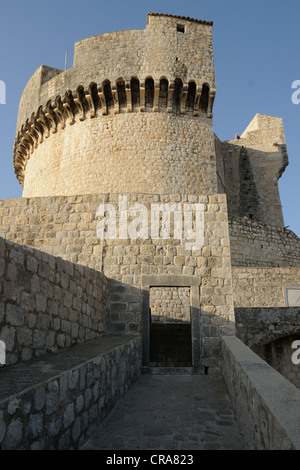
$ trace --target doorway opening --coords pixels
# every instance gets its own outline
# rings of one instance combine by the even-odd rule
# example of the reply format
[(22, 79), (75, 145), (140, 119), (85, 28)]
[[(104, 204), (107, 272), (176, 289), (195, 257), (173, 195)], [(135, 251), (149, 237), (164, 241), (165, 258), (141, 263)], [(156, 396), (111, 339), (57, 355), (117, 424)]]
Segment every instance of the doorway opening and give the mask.
[(192, 346), (190, 287), (162, 286), (155, 286), (150, 288), (149, 309), (150, 313), (149, 342), (150, 366), (155, 367), (192, 367)]

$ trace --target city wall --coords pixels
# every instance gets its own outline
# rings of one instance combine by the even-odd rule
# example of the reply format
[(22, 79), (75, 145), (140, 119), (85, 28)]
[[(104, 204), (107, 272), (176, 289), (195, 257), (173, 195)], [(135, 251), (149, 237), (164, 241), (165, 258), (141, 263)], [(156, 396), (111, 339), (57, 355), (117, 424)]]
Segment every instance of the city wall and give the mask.
[(240, 307), (285, 307), (286, 304), (284, 292), (284, 288), (288, 286), (300, 286), (300, 268), (276, 267), (272, 268), (266, 267), (233, 267), (232, 272), (234, 299), (235, 308)]
[(102, 273), (81, 265), (76, 265), (69, 261), (58, 258), (33, 248), (16, 244), (0, 238), (0, 291), (1, 295), (0, 310), (0, 340), (4, 341), (6, 349), (6, 365), (13, 364), (20, 361), (27, 361), (34, 357), (92, 339), (107, 332), (108, 281)]
[(287, 229), (277, 227), (273, 225), (268, 225), (254, 220), (254, 222), (247, 221), (240, 217), (232, 217), (229, 217), (229, 229), (231, 245), (232, 266), (282, 267), (300, 267), (300, 240), (298, 236), (291, 231)]
[[(190, 210), (198, 204), (203, 205), (204, 236), (202, 249), (190, 249), (188, 243), (195, 240), (179, 239), (167, 237), (151, 238), (149, 230), (146, 238), (132, 238), (100, 239), (97, 235), (97, 226), (102, 219), (97, 213), (100, 204), (109, 204), (116, 209), (118, 227), (121, 214), (118, 209), (120, 194), (104, 194), (68, 197), (36, 198), (0, 201), (1, 227), (0, 235), (17, 243), (32, 246), (55, 256), (102, 271), (109, 280), (109, 297), (108, 301), (109, 315), (108, 330), (113, 333), (134, 334), (140, 333), (149, 313), (149, 307), (141, 308), (154, 279), (163, 287), (191, 287), (190, 302), (195, 323), (202, 330), (201, 343), (202, 359), (207, 367), (220, 367), (220, 333), (226, 334), (234, 332), (234, 319), (229, 238), (228, 233), (226, 195), (197, 196), (128, 194), (128, 210), (133, 207), (136, 212), (130, 212), (131, 217), (128, 216), (128, 225), (134, 229), (141, 209), (146, 210), (149, 224), (152, 204), (168, 204), (183, 208), (185, 204), (190, 204)], [(160, 214), (159, 221), (166, 227)]]

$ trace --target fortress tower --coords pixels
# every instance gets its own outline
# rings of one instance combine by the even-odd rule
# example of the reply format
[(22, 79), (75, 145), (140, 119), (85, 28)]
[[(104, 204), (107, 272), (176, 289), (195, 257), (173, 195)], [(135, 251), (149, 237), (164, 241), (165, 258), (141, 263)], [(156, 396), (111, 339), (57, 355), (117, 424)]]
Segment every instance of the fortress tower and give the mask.
[(211, 194), (217, 192), (216, 164), (212, 123), (212, 109), (215, 92), (215, 82), (212, 37), (212, 23), (192, 19), (149, 13), (146, 29), (108, 33), (86, 39), (75, 44), (74, 63), (72, 69), (64, 71), (42, 66), (34, 74), (25, 88), (20, 103), (14, 152), (14, 165), (16, 174), (24, 189), (23, 196), (28, 197), (109, 192), (150, 193)]

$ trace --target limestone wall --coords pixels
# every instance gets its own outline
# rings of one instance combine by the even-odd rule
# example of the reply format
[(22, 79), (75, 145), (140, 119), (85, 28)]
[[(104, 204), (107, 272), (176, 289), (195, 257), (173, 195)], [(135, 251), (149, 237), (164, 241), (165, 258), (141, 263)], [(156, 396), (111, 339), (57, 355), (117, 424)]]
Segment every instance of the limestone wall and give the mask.
[(14, 151), (14, 166), (17, 177), (24, 188), (24, 197), (61, 195), (113, 191), (127, 191), (195, 193), (216, 193), (214, 146), (211, 120), (215, 89), (211, 23), (167, 15), (148, 14), (147, 30), (124, 31), (104, 34), (80, 41), (75, 46), (74, 67), (64, 72), (44, 66), (39, 68), (26, 86), (20, 102)]
[(216, 181), (212, 126), (210, 120), (164, 113), (124, 113), (93, 119), (87, 118), (51, 135), (31, 153), (26, 166), (23, 197), (63, 195), (71, 195), (87, 193), (118, 192), (174, 193), (187, 194), (210, 194), (216, 192)]
[(190, 287), (152, 287), (150, 290), (150, 298), (151, 320), (152, 323), (190, 323)]
[(229, 217), (229, 227), (232, 262), (233, 266), (245, 266), (253, 267), (257, 266), (272, 267), (300, 267), (300, 240), (298, 236), (288, 229), (285, 230), (271, 225), (267, 225), (256, 221), (252, 222), (246, 221), (241, 217)]
[[(1, 220), (1, 235), (18, 243), (30, 245), (73, 262), (85, 265), (103, 272), (110, 280), (109, 328), (111, 332), (133, 333), (141, 332), (143, 285), (143, 276), (165, 276), (163, 286), (180, 286), (180, 276), (192, 277), (198, 280), (195, 287), (194, 315), (202, 326), (201, 350), (207, 366), (216, 366), (220, 359), (220, 350), (219, 335), (221, 330), (231, 332), (234, 324), (230, 253), (228, 229), (226, 199), (224, 195), (197, 196), (146, 194), (128, 195), (127, 205), (128, 211), (123, 210), (122, 221), (126, 215), (129, 231), (140, 230), (136, 221), (144, 209), (147, 213), (148, 227), (147, 238), (128, 236), (122, 239), (117, 231), (117, 238), (98, 239), (97, 226), (102, 219), (97, 213), (99, 206), (105, 202), (116, 209), (117, 223), (119, 229), (121, 212), (118, 208), (120, 200), (118, 194), (100, 194), (71, 197), (37, 198), (0, 201)], [(183, 211), (185, 204), (190, 204), (191, 214), (195, 214), (195, 204), (203, 204), (204, 226), (203, 247), (194, 250), (189, 247), (188, 243), (194, 242), (192, 237), (175, 238), (170, 230), (170, 238), (164, 238), (160, 227), (159, 238), (151, 237), (151, 204), (165, 204), (174, 205)], [(189, 287), (191, 283), (183, 286)]]
[(13, 364), (19, 361), (25, 361), (50, 351), (54, 352), (61, 348), (86, 341), (102, 334), (106, 331), (106, 315), (108, 292), (107, 288), (108, 284), (103, 274), (87, 267), (76, 265), (72, 263), (28, 247), (17, 245), (6, 240), (0, 238), (0, 340), (4, 341), (6, 349), (6, 364)]
[(285, 307), (284, 286), (300, 286), (300, 268), (238, 268), (236, 267), (232, 269), (234, 300), (235, 307)]
[(230, 216), (244, 216), (246, 212), (254, 213), (256, 221), (283, 228), (284, 224), (278, 186), (278, 181), (288, 164), (288, 160), (282, 118), (257, 114), (242, 135), (235, 139), (221, 143), (216, 136), (217, 167), (219, 187), (228, 195), (228, 211)]

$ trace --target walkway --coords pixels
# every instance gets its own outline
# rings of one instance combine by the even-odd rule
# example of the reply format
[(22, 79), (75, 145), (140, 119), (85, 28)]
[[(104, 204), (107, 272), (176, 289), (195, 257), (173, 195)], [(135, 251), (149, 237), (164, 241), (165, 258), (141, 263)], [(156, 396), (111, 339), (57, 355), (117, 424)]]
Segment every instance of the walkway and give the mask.
[(243, 450), (243, 442), (238, 431), (225, 386), (220, 376), (208, 375), (142, 375), (125, 396), (117, 405), (106, 420), (97, 430), (96, 434), (83, 445), (82, 450), (216, 450)]

